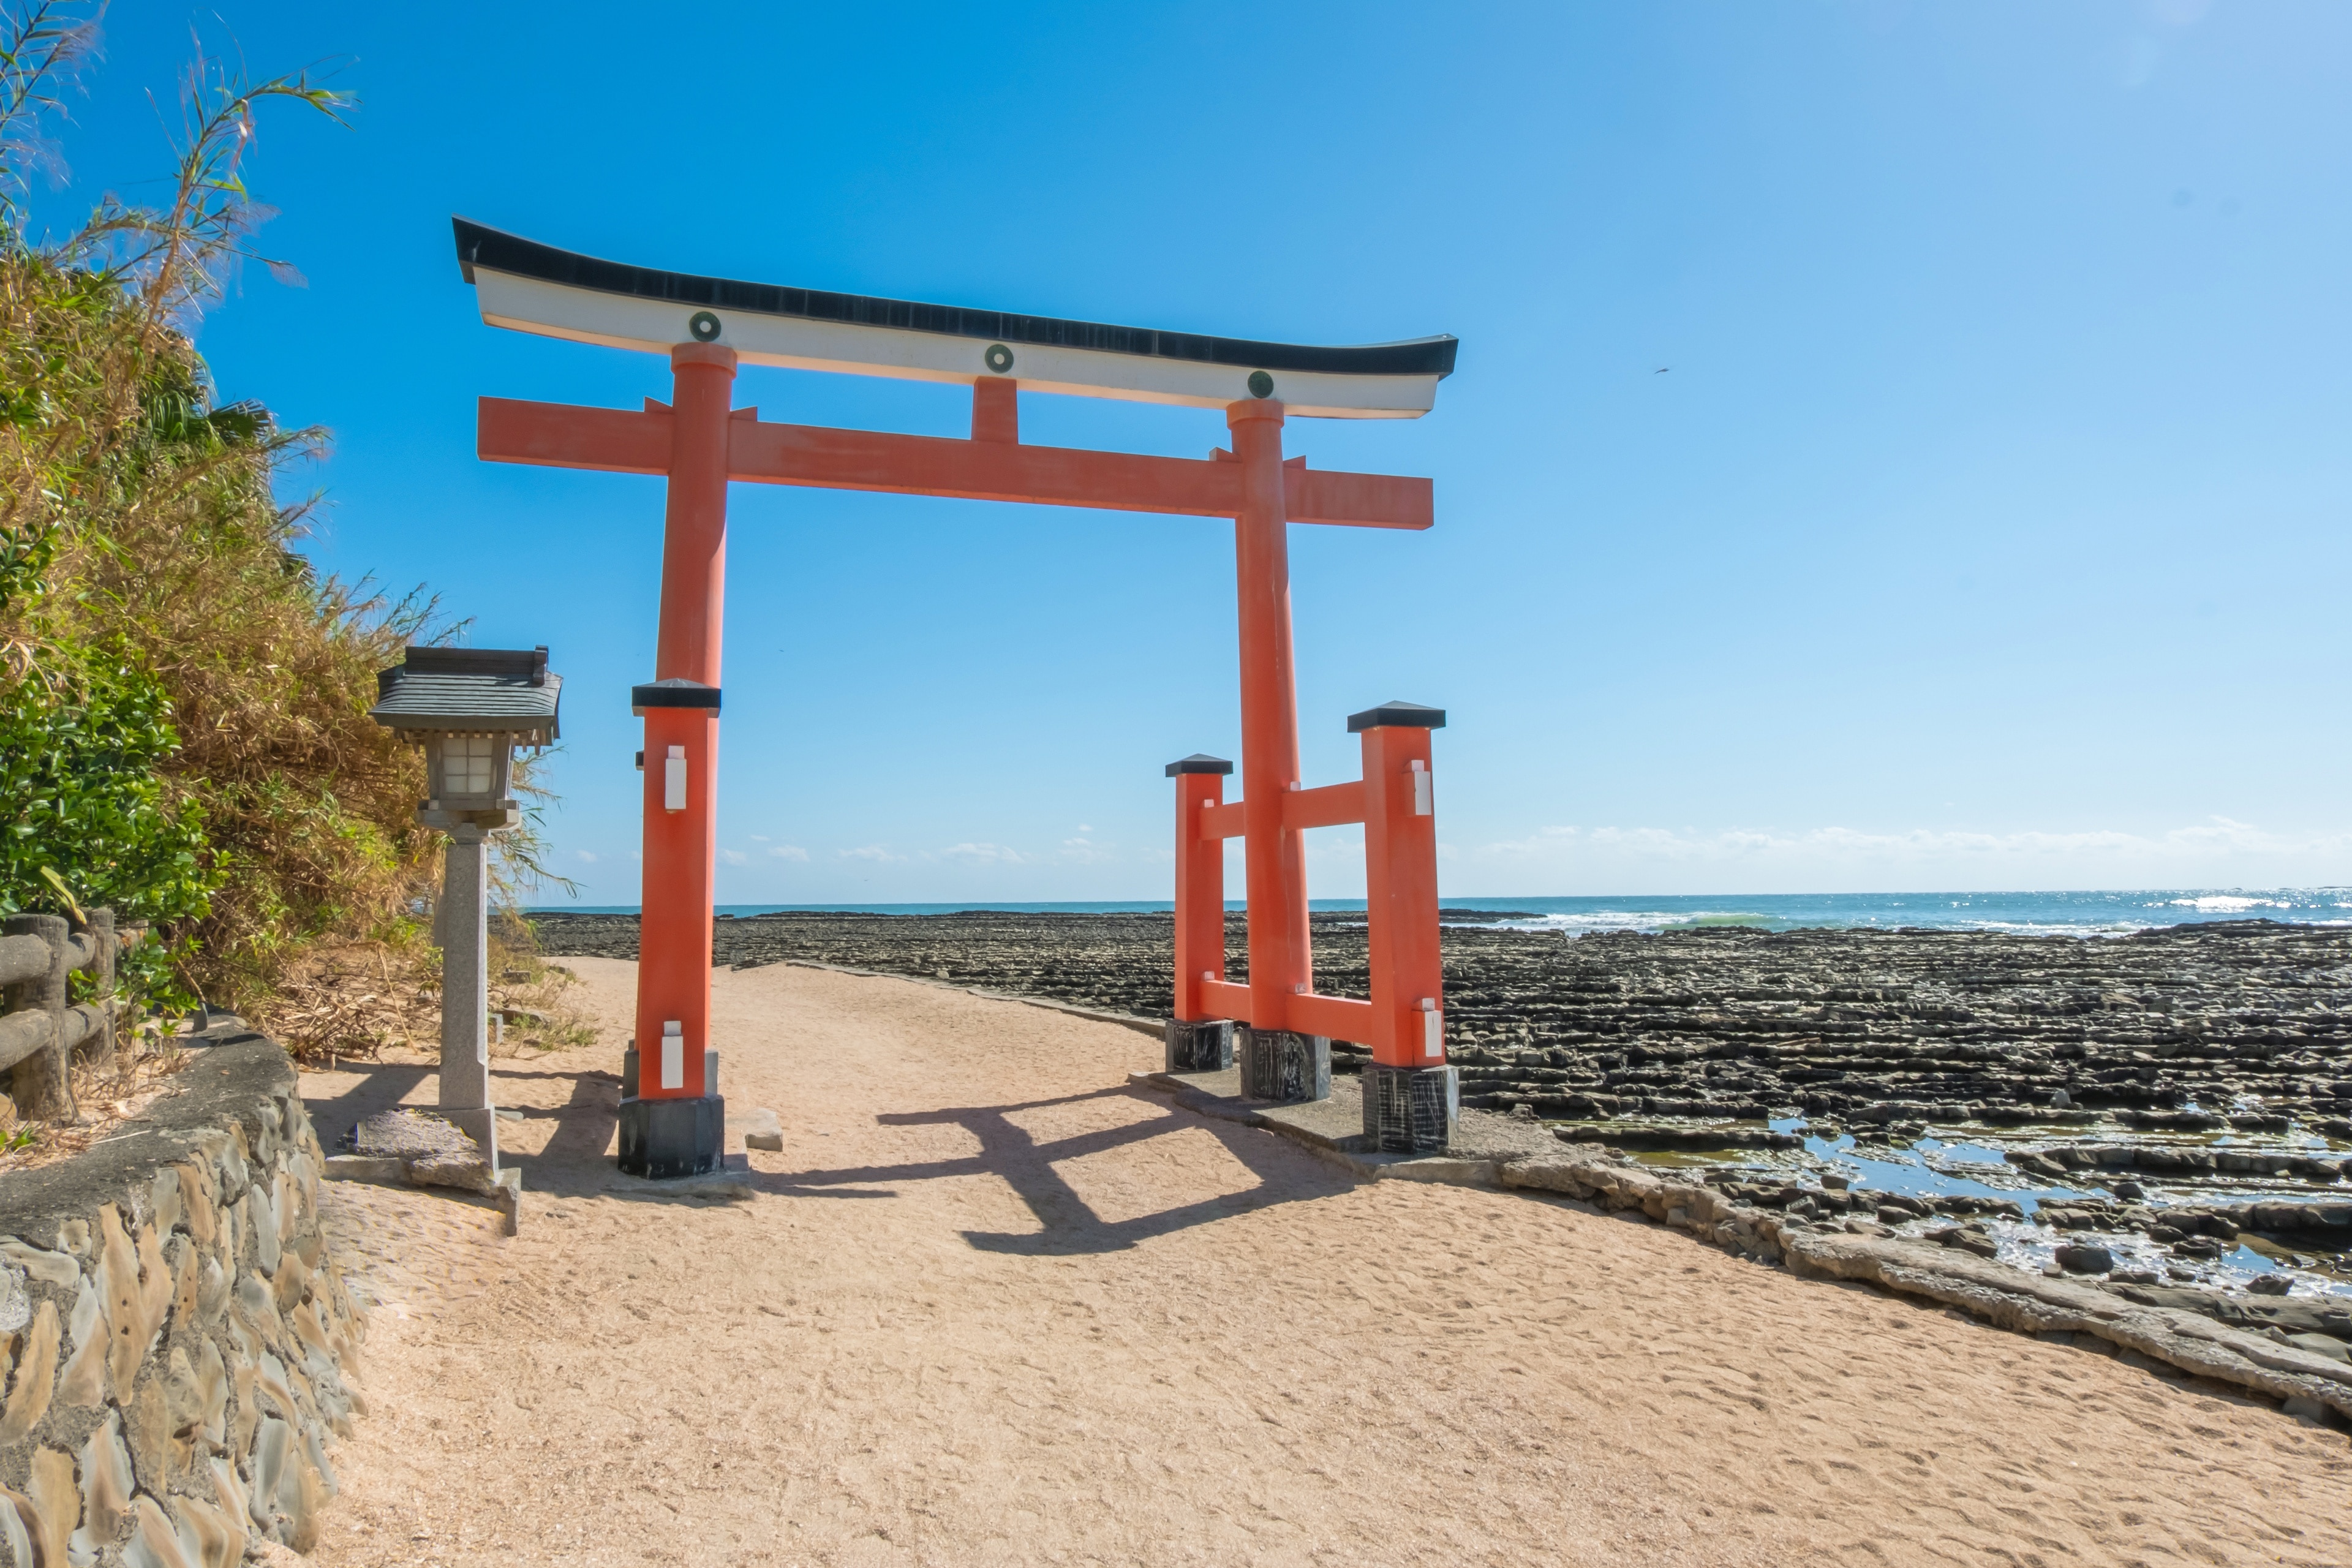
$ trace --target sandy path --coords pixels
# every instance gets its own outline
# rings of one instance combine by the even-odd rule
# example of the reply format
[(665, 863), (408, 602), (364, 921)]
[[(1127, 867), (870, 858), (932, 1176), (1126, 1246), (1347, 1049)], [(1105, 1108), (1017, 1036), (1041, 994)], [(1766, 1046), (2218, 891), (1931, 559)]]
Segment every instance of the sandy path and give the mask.
[[(607, 1191), (614, 1079), (579, 1076), (615, 1067), (634, 965), (577, 959), (614, 1045), (503, 1068), (499, 1093), (531, 1114), (508, 1127), (527, 1182), (521, 1235), (501, 1239), (491, 1212), (444, 1197), (340, 1184), (331, 1190), (339, 1245), (379, 1294), (364, 1380), (373, 1410), (336, 1458), (344, 1485), (317, 1556), (322, 1563), (2336, 1563), (2352, 1561), (2352, 1459), (2344, 1438), (2253, 1403), (2082, 1350), (1998, 1332), (1856, 1287), (1798, 1281), (1655, 1228), (1524, 1196), (1397, 1183), (1360, 1185), (1272, 1134), (1199, 1119), (1121, 1081), (1159, 1054), (1139, 1034), (936, 987), (778, 966), (716, 977), (730, 1106), (782, 1113), (786, 1152), (753, 1154), (750, 1193), (732, 1202)], [(377, 1103), (433, 1093), (420, 1068), (305, 1079), (322, 1135)]]

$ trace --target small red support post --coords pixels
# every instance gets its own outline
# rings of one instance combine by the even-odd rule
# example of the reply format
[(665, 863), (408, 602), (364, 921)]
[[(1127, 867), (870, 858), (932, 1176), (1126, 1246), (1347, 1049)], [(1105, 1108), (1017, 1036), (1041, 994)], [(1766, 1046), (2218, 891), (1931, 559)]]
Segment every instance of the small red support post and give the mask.
[(1206, 987), (1224, 983), (1226, 957), (1223, 902), (1223, 843), (1214, 814), (1223, 804), (1223, 784), (1234, 765), (1228, 761), (1197, 753), (1167, 765), (1166, 773), (1176, 780), (1175, 984), (1171, 1016), (1166, 1025), (1166, 1071), (1220, 1071), (1233, 1066), (1233, 1026), (1208, 1000)]
[[(1373, 1051), (1364, 1077), (1364, 1132), (1374, 1150), (1425, 1153), (1448, 1146), (1458, 1114), (1458, 1081), (1445, 1053), (1435, 856), (1434, 789), (1430, 731), (1446, 722), (1444, 710), (1396, 700), (1349, 717), (1349, 730), (1361, 736), (1362, 776), (1356, 780), (1310, 790), (1295, 787), (1273, 795), (1223, 803), (1220, 790), (1189, 782), (1186, 773), (1230, 765), (1200, 755), (1168, 766), (1178, 780), (1176, 1017), (1169, 1024), (1169, 1070), (1209, 1070), (1224, 1063), (1208, 1060), (1202, 1020), (1211, 1014), (1249, 1026), (1241, 1042), (1242, 1093), (1255, 1098), (1297, 1100), (1328, 1095), (1328, 1040), (1335, 1037), (1362, 1043)], [(1293, 1043), (1287, 1082), (1259, 1078), (1252, 1048), (1277, 1032), (1265, 1026), (1257, 988), (1223, 981), (1222, 881), (1209, 850), (1234, 836), (1255, 839), (1275, 814), (1290, 837), (1310, 827), (1361, 823), (1365, 828), (1370, 1001), (1328, 995), (1298, 984), (1281, 996), (1282, 1040)], [(1319, 1092), (1299, 1092), (1308, 1059), (1300, 1047), (1312, 1047), (1321, 1065)], [(1192, 955), (1215, 952), (1214, 970)], [(1251, 973), (1258, 963), (1252, 921)]]
[(1444, 721), (1442, 711), (1396, 702), (1350, 718), (1350, 728), (1360, 733), (1363, 763), (1370, 978), (1377, 1035), (1371, 1045), (1375, 1062), (1398, 1068), (1444, 1066), (1431, 731)]
[(1361, 736), (1370, 985), (1374, 1023), (1371, 1062), (1363, 1070), (1363, 1131), (1375, 1151), (1412, 1153), (1443, 1151), (1451, 1141), (1458, 1112), (1458, 1076), (1446, 1058), (1436, 874), (1432, 730), (1445, 723), (1443, 710), (1392, 701), (1350, 717), (1348, 727)]

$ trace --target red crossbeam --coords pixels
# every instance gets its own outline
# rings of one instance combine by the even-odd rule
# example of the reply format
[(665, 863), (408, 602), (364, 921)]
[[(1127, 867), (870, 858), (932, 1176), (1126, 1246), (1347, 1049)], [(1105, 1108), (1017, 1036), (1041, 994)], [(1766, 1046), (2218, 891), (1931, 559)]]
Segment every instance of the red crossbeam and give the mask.
[[(966, 440), (765, 423), (740, 415), (730, 424), (729, 478), (741, 481), (1227, 518), (1239, 514), (1244, 468), (1239, 463), (1043, 447), (997, 440)], [(637, 412), (485, 397), (479, 400), (478, 453), (485, 460), (646, 474), (669, 472), (673, 415), (658, 406)], [(1286, 464), (1283, 473), (1287, 521), (1414, 530), (1429, 529), (1433, 520), (1433, 484), (1429, 479), (1315, 470)]]
[(1246, 819), (1243, 802), (1235, 801), (1204, 807), (1200, 813), (1202, 836), (1205, 839), (1221, 839), (1244, 837), (1246, 831)]

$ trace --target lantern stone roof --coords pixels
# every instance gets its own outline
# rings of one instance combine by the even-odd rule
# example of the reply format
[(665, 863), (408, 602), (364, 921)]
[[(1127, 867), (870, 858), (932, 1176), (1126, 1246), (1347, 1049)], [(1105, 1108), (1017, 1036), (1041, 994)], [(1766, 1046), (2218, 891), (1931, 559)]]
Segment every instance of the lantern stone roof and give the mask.
[(514, 733), (522, 745), (547, 745), (559, 738), (558, 713), (562, 678), (547, 669), (547, 647), (515, 650), (409, 647), (403, 664), (378, 672), (378, 701), (369, 713), (378, 723), (401, 731)]

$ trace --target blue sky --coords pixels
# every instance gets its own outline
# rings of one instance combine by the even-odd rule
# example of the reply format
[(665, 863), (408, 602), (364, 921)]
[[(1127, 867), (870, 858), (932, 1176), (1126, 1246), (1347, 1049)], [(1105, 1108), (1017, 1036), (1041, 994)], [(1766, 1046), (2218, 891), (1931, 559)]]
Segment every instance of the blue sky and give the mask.
[[(450, 214), (641, 265), (944, 302), (1307, 342), (1458, 334), (1460, 366), (1421, 422), (1292, 422), (1288, 447), (1315, 465), (1433, 476), (1439, 524), (1426, 534), (1292, 530), (1300, 710), (1309, 783), (1351, 776), (1346, 713), (1393, 697), (1446, 707), (1437, 755), (1444, 891), (1462, 895), (2265, 885), (2352, 881), (2345, 593), (2352, 554), (2352, 9), (2168, 0), (1381, 6), (798, 7), (171, 5), (123, 0), (65, 140), (76, 183), (40, 205), (62, 223), (103, 188), (150, 195), (169, 157), (160, 121), (194, 26), (262, 74), (328, 58), (362, 101), (348, 131), (285, 111), (265, 119), (247, 172), (303, 289), (251, 272), (202, 332), (223, 391), (334, 431), (315, 558), (329, 571), (433, 587), (481, 646), (549, 645), (567, 681), (552, 840), (587, 902), (635, 901), (636, 783), (626, 687), (650, 675), (662, 494), (657, 479), (486, 466), (473, 458), (473, 398), (485, 394), (626, 406), (667, 386), (660, 361), (487, 329), (453, 261)], [(738, 486), (731, 504), (719, 899), (728, 903), (1167, 897), (1171, 759), (1238, 746), (1230, 526), (1212, 521)], [(969, 419), (956, 389), (751, 369), (737, 392), (767, 417), (955, 436)], [(1225, 437), (1214, 413), (1028, 396), (1024, 439), (1199, 457)], [(1311, 835), (1317, 896), (1360, 892), (1359, 846), (1340, 829)]]

